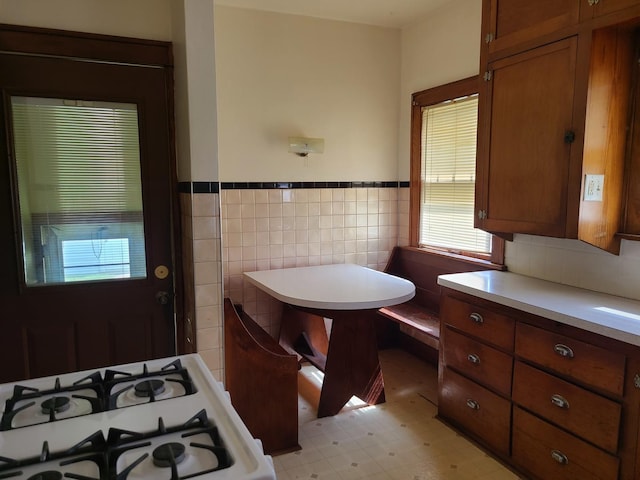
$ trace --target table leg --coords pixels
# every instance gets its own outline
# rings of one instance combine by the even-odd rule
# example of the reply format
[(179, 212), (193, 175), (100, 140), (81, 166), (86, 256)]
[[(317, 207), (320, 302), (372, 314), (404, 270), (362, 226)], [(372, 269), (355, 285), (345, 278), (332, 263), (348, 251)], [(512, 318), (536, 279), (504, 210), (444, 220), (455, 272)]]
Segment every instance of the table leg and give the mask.
[(337, 311), (332, 315), (333, 324), (329, 341), (325, 372), (318, 410), (318, 417), (332, 416), (338, 413), (349, 400), (354, 395), (369, 404), (383, 403), (385, 399), (383, 378), (378, 356), (377, 343), (375, 324), (368, 311)]

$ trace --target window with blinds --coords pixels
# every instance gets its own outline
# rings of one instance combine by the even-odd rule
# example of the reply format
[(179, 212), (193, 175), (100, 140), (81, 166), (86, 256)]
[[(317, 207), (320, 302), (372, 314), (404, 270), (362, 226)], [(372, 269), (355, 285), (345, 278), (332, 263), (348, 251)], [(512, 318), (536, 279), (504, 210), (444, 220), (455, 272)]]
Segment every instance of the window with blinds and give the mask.
[(419, 246), (431, 246), (453, 250), (486, 253), (491, 252), (491, 235), (473, 227), (474, 218), (475, 168), (478, 101), (478, 95), (472, 95), (428, 106), (422, 107), (421, 154), (421, 179), (419, 233)]
[(12, 129), (20, 215), (25, 283), (29, 286), (87, 281), (146, 277), (137, 105), (133, 104), (12, 96), (11, 101)]

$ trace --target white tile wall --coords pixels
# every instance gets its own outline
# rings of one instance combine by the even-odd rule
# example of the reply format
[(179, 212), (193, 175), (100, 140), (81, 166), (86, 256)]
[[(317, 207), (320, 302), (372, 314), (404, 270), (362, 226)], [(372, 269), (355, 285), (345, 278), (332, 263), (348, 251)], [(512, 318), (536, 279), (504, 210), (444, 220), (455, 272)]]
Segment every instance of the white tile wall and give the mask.
[(243, 280), (242, 272), (249, 271), (337, 263), (354, 263), (377, 269), (383, 269), (394, 246), (400, 241), (408, 242), (408, 188), (319, 188), (315, 189), (226, 190), (221, 193), (222, 242), (224, 282), (224, 295), (230, 297), (234, 303), (241, 303), (243, 307), (263, 328), (275, 335), (279, 326), (281, 304)]
[(223, 351), (222, 292), (221, 259), (220, 201), (220, 194), (192, 194), (191, 217), (193, 260), (193, 274), (196, 318), (196, 335), (198, 352), (217, 379), (224, 379)]
[(563, 239), (525, 235), (514, 235), (514, 241), (506, 243), (506, 261), (509, 271), (525, 275), (587, 289), (640, 300), (640, 242), (622, 240), (620, 256), (610, 254), (578, 240)]

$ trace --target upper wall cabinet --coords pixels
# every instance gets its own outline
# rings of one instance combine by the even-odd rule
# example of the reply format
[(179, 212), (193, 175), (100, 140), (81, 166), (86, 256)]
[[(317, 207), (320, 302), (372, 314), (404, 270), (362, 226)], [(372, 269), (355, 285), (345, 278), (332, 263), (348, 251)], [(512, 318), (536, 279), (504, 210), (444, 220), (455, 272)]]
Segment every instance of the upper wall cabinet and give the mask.
[(580, 11), (580, 16), (581, 20), (586, 20), (603, 16), (623, 10), (638, 5), (638, 0), (581, 0)]
[(630, 105), (637, 103), (633, 93), (639, 91), (635, 52), (640, 51), (640, 0), (546, 0), (535, 2), (520, 0), (483, 0), (483, 37), (480, 72), (485, 79), (480, 89), (476, 197), (476, 227), (498, 234), (522, 233), (580, 239), (612, 253), (619, 253), (620, 239), (628, 230), (630, 214), (628, 196), (640, 199), (640, 191), (629, 184), (629, 178), (638, 178), (638, 163), (627, 153), (634, 151), (631, 132), (640, 132), (640, 117), (632, 115)]
[(502, 52), (508, 52), (515, 47), (521, 49), (539, 44), (552, 37), (557, 37), (559, 32), (568, 31), (578, 25), (580, 10), (580, 0), (489, 0), (490, 14), (486, 17), (484, 41), (488, 46), (488, 51), (491, 57), (498, 55)]
[[(485, 98), (481, 112), (484, 128), (479, 128), (479, 151), (487, 149), (489, 161), (479, 162), (478, 177), (485, 187), (477, 189), (480, 221), (483, 229), (495, 232), (513, 232), (553, 236), (565, 236), (571, 149), (575, 138), (573, 130), (573, 109), (577, 40), (573, 37), (490, 63), (481, 94)], [(579, 182), (579, 178), (571, 180)]]

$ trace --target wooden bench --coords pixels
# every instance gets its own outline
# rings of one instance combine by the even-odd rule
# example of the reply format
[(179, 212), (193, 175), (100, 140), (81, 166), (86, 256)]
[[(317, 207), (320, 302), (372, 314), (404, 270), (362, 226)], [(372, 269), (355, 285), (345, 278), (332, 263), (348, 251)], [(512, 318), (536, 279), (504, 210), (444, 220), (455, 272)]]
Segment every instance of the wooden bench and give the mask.
[(233, 406), (253, 436), (261, 440), (265, 453), (272, 455), (294, 451), (301, 448), (298, 442), (298, 372), (299, 366), (297, 357), (288, 353), (246, 313), (237, 311), (229, 298), (224, 299), (225, 367), (225, 386), (230, 395)]
[[(416, 288), (416, 294), (414, 298), (405, 303), (379, 309), (378, 313), (384, 317), (398, 324), (399, 335), (395, 335), (395, 340), (400, 346), (434, 363), (437, 361), (437, 352), (439, 348), (440, 326), (439, 314), (440, 310), (440, 296), (441, 288), (437, 283), (438, 275), (500, 268), (487, 262), (484, 264), (471, 261), (460, 256), (448, 256), (430, 253), (422, 249), (396, 246), (393, 250), (384, 271), (391, 274), (407, 279), (413, 282)], [(383, 335), (394, 335), (387, 330)]]

